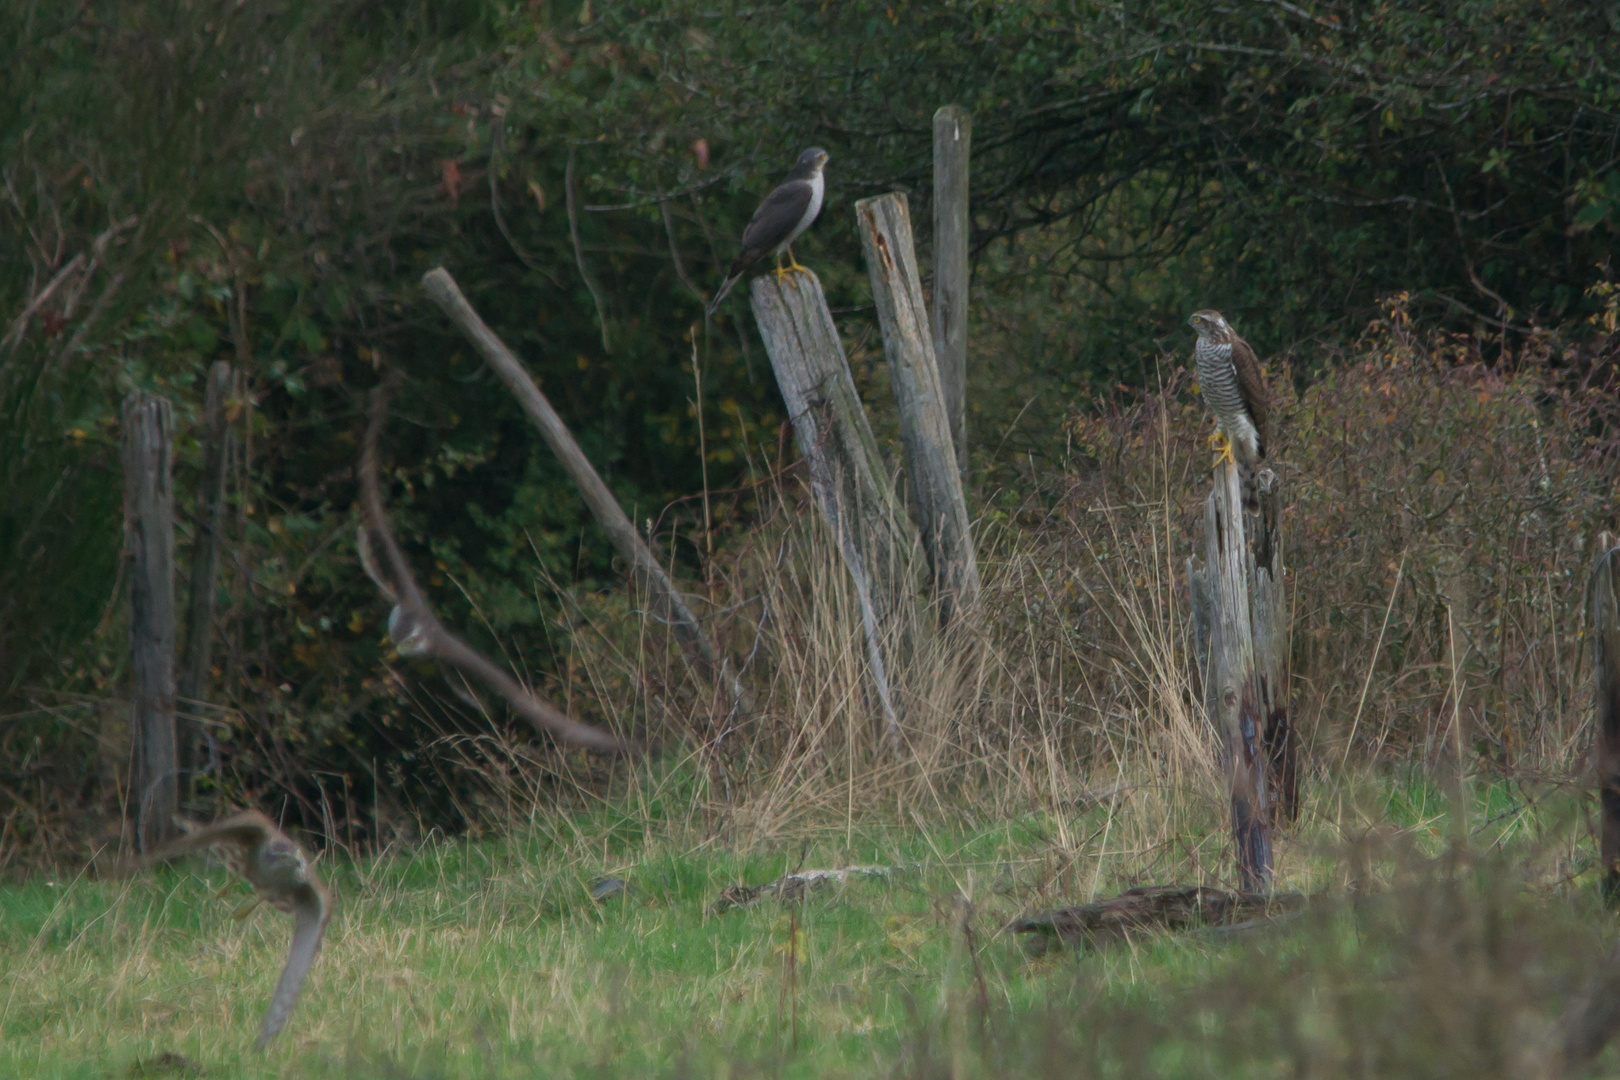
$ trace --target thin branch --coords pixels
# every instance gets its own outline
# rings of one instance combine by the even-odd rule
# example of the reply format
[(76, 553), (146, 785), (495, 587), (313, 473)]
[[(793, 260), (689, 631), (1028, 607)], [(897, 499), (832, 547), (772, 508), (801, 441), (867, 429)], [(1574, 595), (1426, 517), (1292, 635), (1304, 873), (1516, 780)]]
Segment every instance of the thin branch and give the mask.
[(737, 165), (700, 182), (667, 192), (643, 193), (634, 188), (629, 189), (635, 194), (644, 196), (632, 201), (618, 204), (587, 204), (582, 208), (587, 212), (598, 213), (623, 211), (648, 207), (665, 203), (671, 199), (686, 195), (691, 195), (731, 179), (740, 170)]
[(526, 250), (518, 244), (505, 223), (498, 192), (498, 167), (497, 156), (504, 142), (504, 120), (498, 119), (494, 125), (488, 174), (488, 180), (492, 213), (498, 229), (507, 242), (512, 251), (525, 266), (532, 270), (544, 272), (542, 268)]
[[(390, 635), (401, 655), (428, 658), (447, 664), (480, 681), (505, 698), (512, 708), (528, 722), (564, 742), (608, 752), (636, 753), (640, 747), (575, 720), (522, 686), (516, 679), (444, 628), (427, 604), (394, 537), (388, 528), (376, 475), (377, 443), (388, 414), (389, 401), (400, 379), (394, 371), (373, 391), (370, 415), (362, 446), (359, 481), (363, 521), (358, 543), (362, 565), (382, 593), (396, 604), (389, 621)], [(368, 539), (374, 539), (381, 545), (392, 574), (392, 583), (382, 574), (371, 556)]]
[(572, 243), (579, 271), (596, 307), (604, 352), (611, 353), (608, 326), (604, 304), (598, 287), (585, 264), (578, 223), (577, 200), (574, 177), (576, 152), (570, 148), (565, 169), (565, 200)]
[(700, 302), (704, 302), (707, 298), (687, 273), (676, 239), (673, 218), (668, 202), (664, 201), (659, 204), (660, 210), (669, 245), (671, 258), (676, 275), (683, 285), (697, 297)]
[(8, 329), (4, 337), (0, 337), (0, 348), (13, 347), (21, 340), (33, 315), (47, 302), (61, 284), (71, 275), (84, 265), (84, 256), (82, 252), (73, 257), (27, 304)]

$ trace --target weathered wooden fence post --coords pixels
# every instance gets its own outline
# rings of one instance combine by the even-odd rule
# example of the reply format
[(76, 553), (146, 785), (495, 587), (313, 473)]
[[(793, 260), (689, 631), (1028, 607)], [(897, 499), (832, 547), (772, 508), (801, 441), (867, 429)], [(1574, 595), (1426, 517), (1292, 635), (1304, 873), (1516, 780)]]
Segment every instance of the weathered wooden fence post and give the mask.
[(132, 739), (135, 762), (132, 787), (139, 845), (145, 850), (168, 837), (173, 830), (172, 819), (178, 808), (178, 770), (175, 722), (175, 664), (174, 543), (172, 475), (172, 410), (168, 400), (137, 390), (126, 398), (123, 409), (126, 550), (130, 562), (130, 630), (133, 684)]
[(773, 275), (761, 275), (751, 284), (751, 305), (793, 425), (798, 446), (806, 459), (817, 504), (836, 538), (861, 604), (868, 658), (884, 714), (886, 733), (898, 752), (903, 739), (889, 677), (903, 630), (895, 624), (912, 592), (910, 577), (915, 537), (894, 492), (854, 383), (819, 280), (808, 271), (778, 279)]
[(1234, 848), (1243, 889), (1258, 891), (1269, 888), (1272, 874), (1271, 815), (1264, 734), (1265, 711), (1251, 602), (1254, 559), (1245, 537), (1240, 482), (1236, 465), (1229, 460), (1216, 467), (1214, 487), (1205, 505), (1206, 580), (1211, 602), (1211, 638), (1205, 697), (1215, 724), (1224, 737), (1224, 755), (1229, 773)]
[(1592, 613), (1595, 669), (1594, 698), (1595, 755), (1600, 805), (1600, 852), (1604, 871), (1603, 890), (1610, 903), (1620, 899), (1620, 576), (1615, 565), (1620, 556), (1620, 539), (1604, 531), (1598, 538), (1598, 552), (1592, 575)]
[(1296, 821), (1300, 811), (1297, 762), (1297, 742), (1290, 714), (1288, 657), (1290, 628), (1282, 562), (1280, 482), (1271, 470), (1262, 470), (1256, 479), (1258, 511), (1247, 523), (1252, 528), (1251, 613), (1264, 724), (1263, 734), (1268, 772), (1267, 783), (1272, 821)]
[(934, 194), (933, 199), (933, 251), (934, 273), (932, 331), (944, 400), (958, 467), (965, 472), (968, 462), (965, 414), (965, 387), (969, 286), (970, 207), (969, 192), (972, 115), (959, 105), (947, 105), (937, 109), (933, 119)]
[(916, 265), (907, 201), (902, 194), (893, 193), (858, 201), (855, 208), (900, 419), (914, 499), (914, 511), (933, 570), (943, 620), (971, 612), (977, 605), (980, 583), (964, 496)]
[(205, 393), (203, 433), (203, 469), (192, 551), (188, 627), (180, 671), (178, 697), (182, 703), (199, 703), (207, 698), (212, 636), (212, 625), (226, 503), (228, 427), (226, 409), (234, 378), (232, 364), (218, 360), (209, 370)]
[(552, 406), (522, 364), (470, 305), (449, 273), (441, 267), (428, 271), (421, 280), (427, 293), (475, 347), (511, 391), (555, 455), (569, 473), (591, 511), (631, 571), (633, 580), (654, 599), (688, 657), (699, 667), (717, 676), (735, 707), (751, 713), (755, 706), (753, 695), (695, 617), (685, 599), (636, 530)]

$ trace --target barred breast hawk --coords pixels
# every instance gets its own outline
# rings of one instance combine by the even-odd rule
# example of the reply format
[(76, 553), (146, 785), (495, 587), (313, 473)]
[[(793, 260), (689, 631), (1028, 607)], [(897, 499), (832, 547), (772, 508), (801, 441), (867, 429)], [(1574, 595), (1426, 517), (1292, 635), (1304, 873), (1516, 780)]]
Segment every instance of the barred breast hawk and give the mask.
[(1258, 362), (1251, 347), (1236, 334), (1218, 310), (1201, 310), (1191, 315), (1189, 322), (1198, 335), (1193, 357), (1202, 396), (1216, 418), (1218, 429), (1210, 444), (1221, 453), (1216, 462), (1232, 459), (1236, 461), (1243, 484), (1245, 504), (1252, 502), (1256, 469), (1267, 454), (1272, 434), (1269, 393), (1265, 385)]
[(779, 276), (791, 271), (803, 269), (792, 255), (791, 244), (814, 222), (822, 207), (825, 190), (823, 170), (828, 158), (827, 151), (813, 146), (802, 153), (782, 184), (775, 188), (757, 208), (743, 234), (740, 251), (707, 311), (711, 316), (749, 267), (767, 255), (780, 259), (784, 251), (789, 255), (789, 265), (785, 268), (778, 265), (775, 271)]

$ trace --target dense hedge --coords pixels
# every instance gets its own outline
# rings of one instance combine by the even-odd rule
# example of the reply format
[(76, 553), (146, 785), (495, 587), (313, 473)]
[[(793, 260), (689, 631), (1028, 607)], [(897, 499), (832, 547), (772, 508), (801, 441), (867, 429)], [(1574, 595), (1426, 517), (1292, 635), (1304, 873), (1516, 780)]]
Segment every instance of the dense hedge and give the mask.
[[(689, 574), (702, 568), (697, 490), (735, 488), (771, 465), (783, 416), (740, 296), (708, 325), (700, 311), (754, 202), (804, 144), (831, 149), (829, 209), (801, 253), (821, 271), (864, 372), (872, 329), (848, 202), (878, 189), (907, 188), (925, 221), (930, 115), (940, 102), (960, 100), (976, 114), (974, 194), (980, 289), (979, 431), (1010, 420), (1021, 404), (1059, 413), (1089, 386), (1136, 378), (1192, 306), (1220, 305), (1270, 354), (1360, 328), (1380, 295), (1405, 289), (1415, 317), (1478, 327), (1512, 347), (1532, 326), (1577, 316), (1620, 227), (1613, 5), (1494, 0), (1376, 5), (1164, 0), (1129, 6), (1047, 2), (529, 3), (338, 0), (140, 5), (94, 0), (81, 5), (13, 4), (0, 11), (0, 308), (9, 334), (0, 352), (0, 676), (13, 752), (9, 789), (63, 809), (110, 796), (81, 764), (117, 734), (106, 703), (121, 693), (117, 401), (137, 384), (169, 394), (183, 418), (180, 493), (193, 498), (201, 374), (215, 358), (236, 360), (247, 380), (232, 415), (249, 451), (234, 470), (218, 699), (228, 795), (319, 805), (307, 778), (323, 770), (353, 789), (379, 790), (378, 762), (421, 761), (424, 738), (379, 671), (378, 608), (346, 541), (361, 396), (388, 363), (410, 374), (390, 443), (401, 524), (453, 618), (526, 656), (542, 680), (565, 677), (568, 629), (537, 576), (588, 589), (618, 587), (609, 551), (515, 408), (418, 293), (420, 273), (442, 262), (534, 369), (600, 469)], [(713, 501), (721, 539), (755, 512), (746, 492)], [(693, 354), (703, 366), (706, 462), (700, 462)], [(19, 318), (66, 267), (56, 291)]]

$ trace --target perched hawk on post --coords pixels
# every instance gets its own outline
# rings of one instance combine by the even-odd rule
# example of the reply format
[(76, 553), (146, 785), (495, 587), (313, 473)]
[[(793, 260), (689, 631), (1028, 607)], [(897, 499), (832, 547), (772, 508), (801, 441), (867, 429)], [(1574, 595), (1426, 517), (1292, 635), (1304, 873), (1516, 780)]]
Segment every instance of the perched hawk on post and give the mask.
[(1194, 313), (1188, 321), (1198, 335), (1194, 351), (1196, 372), (1203, 398), (1217, 420), (1218, 431), (1211, 439), (1211, 445), (1221, 453), (1216, 462), (1233, 459), (1238, 467), (1246, 506), (1253, 498), (1253, 481), (1260, 462), (1265, 458), (1271, 439), (1270, 397), (1252, 348), (1234, 332), (1219, 311), (1204, 310)]
[[(823, 205), (825, 187), (823, 169), (828, 157), (827, 151), (813, 146), (802, 153), (785, 180), (768, 195), (756, 210), (743, 234), (740, 251), (707, 311), (712, 315), (747, 269), (767, 254), (779, 260), (775, 272), (780, 276), (802, 268), (793, 256), (790, 245), (815, 221)], [(790, 264), (785, 268), (780, 265), (780, 256), (786, 251)]]

